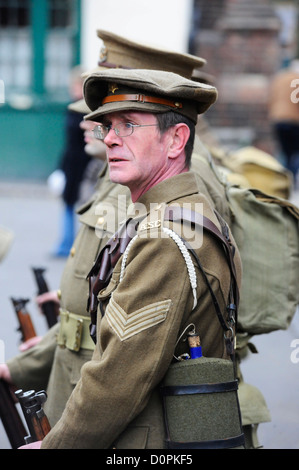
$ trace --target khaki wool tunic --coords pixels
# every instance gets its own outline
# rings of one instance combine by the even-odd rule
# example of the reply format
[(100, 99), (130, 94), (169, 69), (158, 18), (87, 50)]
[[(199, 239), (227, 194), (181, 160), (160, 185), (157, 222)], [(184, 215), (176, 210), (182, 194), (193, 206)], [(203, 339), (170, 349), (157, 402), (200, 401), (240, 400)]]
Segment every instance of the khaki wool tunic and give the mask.
[[(42, 448), (164, 448), (164, 432), (162, 408), (159, 396), (159, 385), (173, 359), (174, 354), (179, 355), (186, 351), (186, 343), (180, 343), (176, 349), (177, 338), (191, 322), (201, 337), (202, 348), (204, 356), (227, 358), (222, 330), (215, 312), (210, 294), (200, 273), (196, 267), (198, 304), (193, 311), (193, 294), (185, 261), (176, 243), (168, 236), (162, 237), (160, 224), (151, 225), (146, 223), (139, 225), (138, 235), (131, 246), (124, 266), (122, 257), (116, 265), (110, 283), (99, 295), (105, 310), (104, 317), (98, 312), (97, 327), (97, 343), (91, 360), (85, 363), (81, 370), (81, 377), (70, 397), (61, 418), (43, 441)], [(202, 203), (203, 214), (220, 227), (211, 204), (198, 190), (198, 179), (194, 173), (186, 172), (168, 179), (153, 187), (139, 199), (138, 204), (146, 208), (148, 214), (152, 214), (151, 204), (168, 205), (173, 204), (197, 206)], [(196, 251), (224, 313), (226, 308), (230, 284), (230, 271), (221, 246), (208, 234), (204, 233), (202, 245)], [(239, 283), (241, 278), (241, 266), (239, 254), (236, 249), (235, 260)]]

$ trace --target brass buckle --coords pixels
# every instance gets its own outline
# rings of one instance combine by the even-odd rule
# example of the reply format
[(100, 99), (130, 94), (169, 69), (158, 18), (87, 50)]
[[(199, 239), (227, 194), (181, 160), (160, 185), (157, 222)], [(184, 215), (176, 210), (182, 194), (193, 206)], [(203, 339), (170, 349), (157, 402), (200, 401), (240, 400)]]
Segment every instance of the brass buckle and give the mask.
[(136, 95), (136, 100), (139, 102), (144, 103), (145, 101), (145, 95), (143, 94), (140, 94)]

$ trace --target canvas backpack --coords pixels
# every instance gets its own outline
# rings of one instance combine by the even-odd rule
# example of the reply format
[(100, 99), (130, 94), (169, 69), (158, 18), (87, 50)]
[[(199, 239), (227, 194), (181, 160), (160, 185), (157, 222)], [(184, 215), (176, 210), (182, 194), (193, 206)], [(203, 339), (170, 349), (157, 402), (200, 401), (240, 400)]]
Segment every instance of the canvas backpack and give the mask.
[(219, 182), (222, 186), (217, 196), (213, 196), (214, 201), (226, 199), (229, 209), (229, 224), (233, 235), (240, 252), (243, 268), (243, 272), (238, 319), (238, 331), (253, 335), (267, 333), (288, 327), (294, 315), (299, 302), (299, 209), (288, 200), (267, 194), (257, 189), (251, 188), (242, 188), (229, 184), (219, 171), (210, 157), (195, 155), (194, 171), (202, 175), (206, 175), (209, 167), (209, 178), (212, 172), (217, 185), (213, 185), (214, 191), (218, 190)]
[(253, 335), (267, 333), (288, 327), (295, 313), (299, 300), (299, 208), (287, 200), (269, 195), (255, 189), (242, 189), (232, 186), (228, 186), (227, 195), (232, 214), (231, 229), (240, 252), (243, 268), (243, 272), (238, 321), (238, 330)]

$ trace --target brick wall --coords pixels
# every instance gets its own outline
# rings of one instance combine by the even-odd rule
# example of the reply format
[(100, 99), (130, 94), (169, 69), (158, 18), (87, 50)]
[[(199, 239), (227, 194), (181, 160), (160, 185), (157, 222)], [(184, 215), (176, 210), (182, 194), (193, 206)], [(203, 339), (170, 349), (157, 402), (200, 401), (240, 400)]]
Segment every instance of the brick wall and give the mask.
[(194, 0), (194, 17), (193, 32), (191, 36), (190, 49), (191, 53), (204, 57), (207, 61), (204, 71), (214, 76), (216, 86), (219, 92), (218, 102), (209, 110), (206, 116), (209, 122), (223, 140), (224, 145), (235, 146), (253, 144), (273, 154), (275, 150), (271, 128), (267, 114), (267, 101), (268, 87), (271, 79), (280, 66), (279, 21), (276, 15), (271, 1), (261, 0), (215, 0), (208, 2), (204, 0)]

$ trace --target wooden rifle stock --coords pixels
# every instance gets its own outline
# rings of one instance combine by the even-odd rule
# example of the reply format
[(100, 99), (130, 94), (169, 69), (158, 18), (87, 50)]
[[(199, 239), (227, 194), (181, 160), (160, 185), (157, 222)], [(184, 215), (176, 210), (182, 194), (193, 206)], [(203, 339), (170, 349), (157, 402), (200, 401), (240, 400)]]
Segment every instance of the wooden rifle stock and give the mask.
[(24, 439), (26, 435), (26, 431), (22, 420), (18, 412), (11, 392), (8, 383), (1, 379), (0, 380), (0, 417), (2, 421), (3, 425), (12, 448), (16, 449), (24, 444)]
[(43, 403), (47, 400), (47, 395), (45, 391), (36, 392), (32, 390), (25, 392), (19, 390), (15, 392), (15, 393), (20, 403), (29, 431), (29, 435), (25, 436), (24, 439), (26, 444), (33, 442), (42, 440), (48, 433), (51, 429), (49, 422), (46, 416), (42, 407)]
[(17, 316), (19, 322), (19, 326), (18, 330), (22, 333), (22, 341), (26, 341), (31, 338), (37, 336), (36, 332), (31, 319), (30, 315), (26, 309), (26, 305), (29, 299), (25, 299), (21, 298), (18, 299), (11, 297), (11, 300), (13, 304), (15, 312)]
[[(57, 323), (56, 307), (54, 302), (52, 301), (47, 301), (49, 302), (44, 302), (41, 306), (42, 311), (46, 318), (48, 325), (49, 329), (50, 328), (55, 324)], [(40, 295), (44, 293), (49, 292), (48, 286), (45, 279), (43, 274), (45, 270), (44, 268), (32, 268), (38, 288), (38, 295)]]

